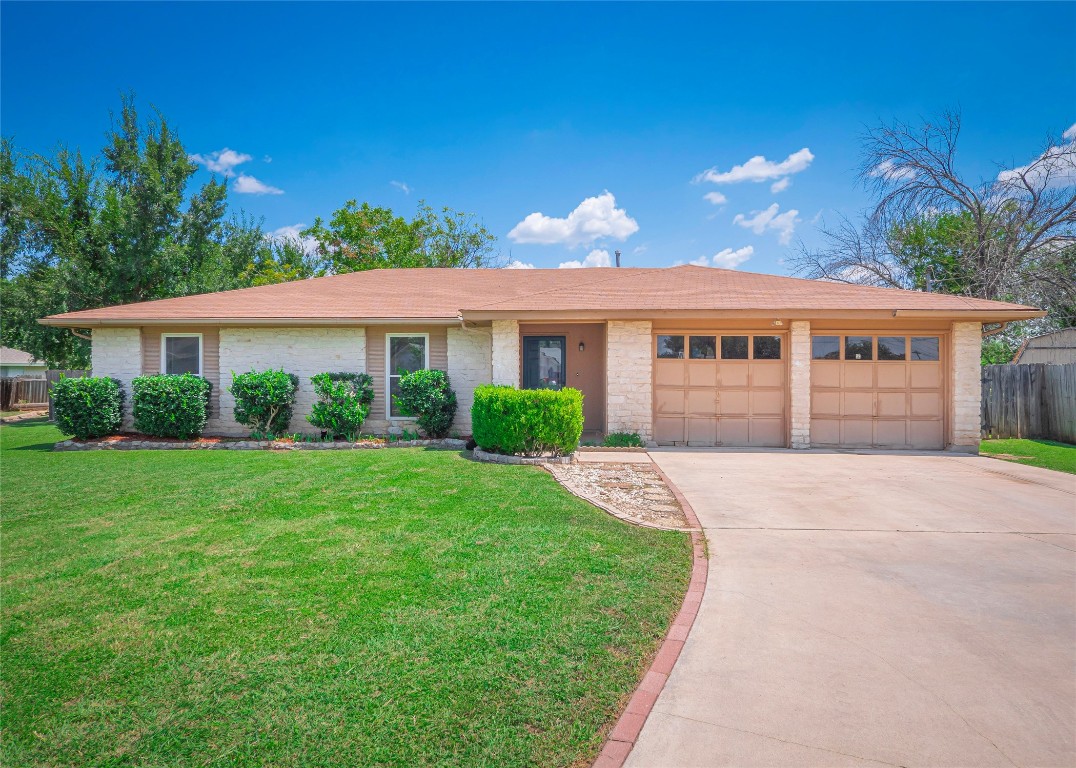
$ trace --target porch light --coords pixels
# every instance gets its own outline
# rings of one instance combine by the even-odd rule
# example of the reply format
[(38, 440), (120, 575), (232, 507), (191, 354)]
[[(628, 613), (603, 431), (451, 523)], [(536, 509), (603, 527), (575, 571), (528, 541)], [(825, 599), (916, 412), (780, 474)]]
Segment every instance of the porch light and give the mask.
[(583, 341), (580, 341), (578, 347), (579, 352), (583, 352), (585, 349), (585, 345)]

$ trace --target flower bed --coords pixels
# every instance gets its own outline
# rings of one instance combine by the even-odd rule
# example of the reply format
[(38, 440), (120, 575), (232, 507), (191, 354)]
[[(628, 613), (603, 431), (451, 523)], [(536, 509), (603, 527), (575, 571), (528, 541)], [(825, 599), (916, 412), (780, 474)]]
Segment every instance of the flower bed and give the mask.
[(437, 447), (460, 450), (466, 448), (468, 440), (455, 438), (398, 440), (373, 436), (354, 441), (327, 441), (307, 442), (292, 439), (258, 440), (238, 438), (205, 437), (191, 440), (168, 439), (150, 436), (125, 434), (84, 441), (74, 440), (65, 440), (55, 444), (54, 451), (112, 450), (337, 450), (376, 449), (403, 447)]

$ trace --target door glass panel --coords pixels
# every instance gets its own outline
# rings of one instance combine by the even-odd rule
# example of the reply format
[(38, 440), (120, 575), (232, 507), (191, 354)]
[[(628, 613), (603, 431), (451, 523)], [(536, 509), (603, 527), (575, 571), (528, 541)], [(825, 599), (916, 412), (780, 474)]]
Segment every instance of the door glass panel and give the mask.
[(873, 360), (872, 345), (873, 337), (869, 336), (849, 336), (845, 338), (845, 361), (858, 360)]
[(166, 355), (165, 368), (165, 374), (180, 374), (191, 373), (201, 375), (199, 349), (201, 339), (195, 335), (188, 337), (165, 337), (165, 344)]
[(905, 351), (906, 341), (905, 337), (878, 337), (878, 359), (883, 361), (888, 360), (899, 360), (903, 361), (905, 358)]
[(690, 359), (716, 359), (716, 336), (690, 336)]
[(911, 344), (911, 360), (937, 361), (939, 358), (939, 337), (912, 337)]
[(682, 359), (684, 356), (684, 337), (671, 335), (657, 335), (657, 357), (668, 359)]
[(821, 359), (838, 360), (840, 356), (840, 336), (812, 336), (812, 359)]
[(748, 336), (721, 336), (721, 355), (722, 359), (748, 359)]
[(777, 360), (781, 359), (781, 337), (777, 336), (755, 336), (753, 339), (753, 355), (755, 360)]
[(523, 387), (529, 389), (561, 389), (565, 383), (566, 371), (565, 362), (566, 338), (562, 337), (524, 337), (523, 342), (524, 367), (523, 372)]

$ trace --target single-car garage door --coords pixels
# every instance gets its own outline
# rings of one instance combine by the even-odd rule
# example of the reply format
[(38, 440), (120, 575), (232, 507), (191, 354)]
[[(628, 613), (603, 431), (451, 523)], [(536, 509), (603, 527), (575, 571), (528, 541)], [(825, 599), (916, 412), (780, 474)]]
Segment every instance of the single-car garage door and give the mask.
[(820, 333), (812, 337), (811, 386), (811, 445), (819, 447), (861, 447), (919, 449), (940, 449), (944, 447), (944, 383), (941, 335), (885, 335)]
[(683, 444), (699, 446), (756, 446), (785, 447), (787, 382), (784, 335), (707, 332), (657, 334), (654, 338), (654, 410), (655, 440), (660, 444)]

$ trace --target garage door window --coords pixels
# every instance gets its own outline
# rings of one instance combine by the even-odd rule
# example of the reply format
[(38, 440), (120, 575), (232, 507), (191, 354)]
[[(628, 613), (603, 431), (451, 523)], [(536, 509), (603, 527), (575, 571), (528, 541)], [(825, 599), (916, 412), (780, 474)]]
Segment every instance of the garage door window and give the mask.
[(848, 361), (856, 360), (869, 361), (873, 359), (873, 337), (867, 336), (847, 336), (845, 339), (845, 360)]
[(689, 352), (690, 359), (716, 359), (716, 336), (690, 336)]
[(905, 355), (906, 337), (878, 337), (878, 357), (879, 361), (901, 361), (905, 360)]
[(727, 360), (748, 359), (748, 336), (721, 336), (721, 358)]
[(823, 359), (836, 360), (840, 359), (840, 336), (814, 336), (812, 339), (812, 359)]
[(684, 337), (672, 335), (657, 335), (657, 357), (661, 359), (682, 359), (684, 356)]
[(935, 361), (939, 360), (939, 337), (912, 337), (911, 342), (911, 360), (928, 361)]
[(756, 360), (777, 360), (781, 359), (781, 338), (778, 336), (755, 336), (753, 339), (753, 358)]

